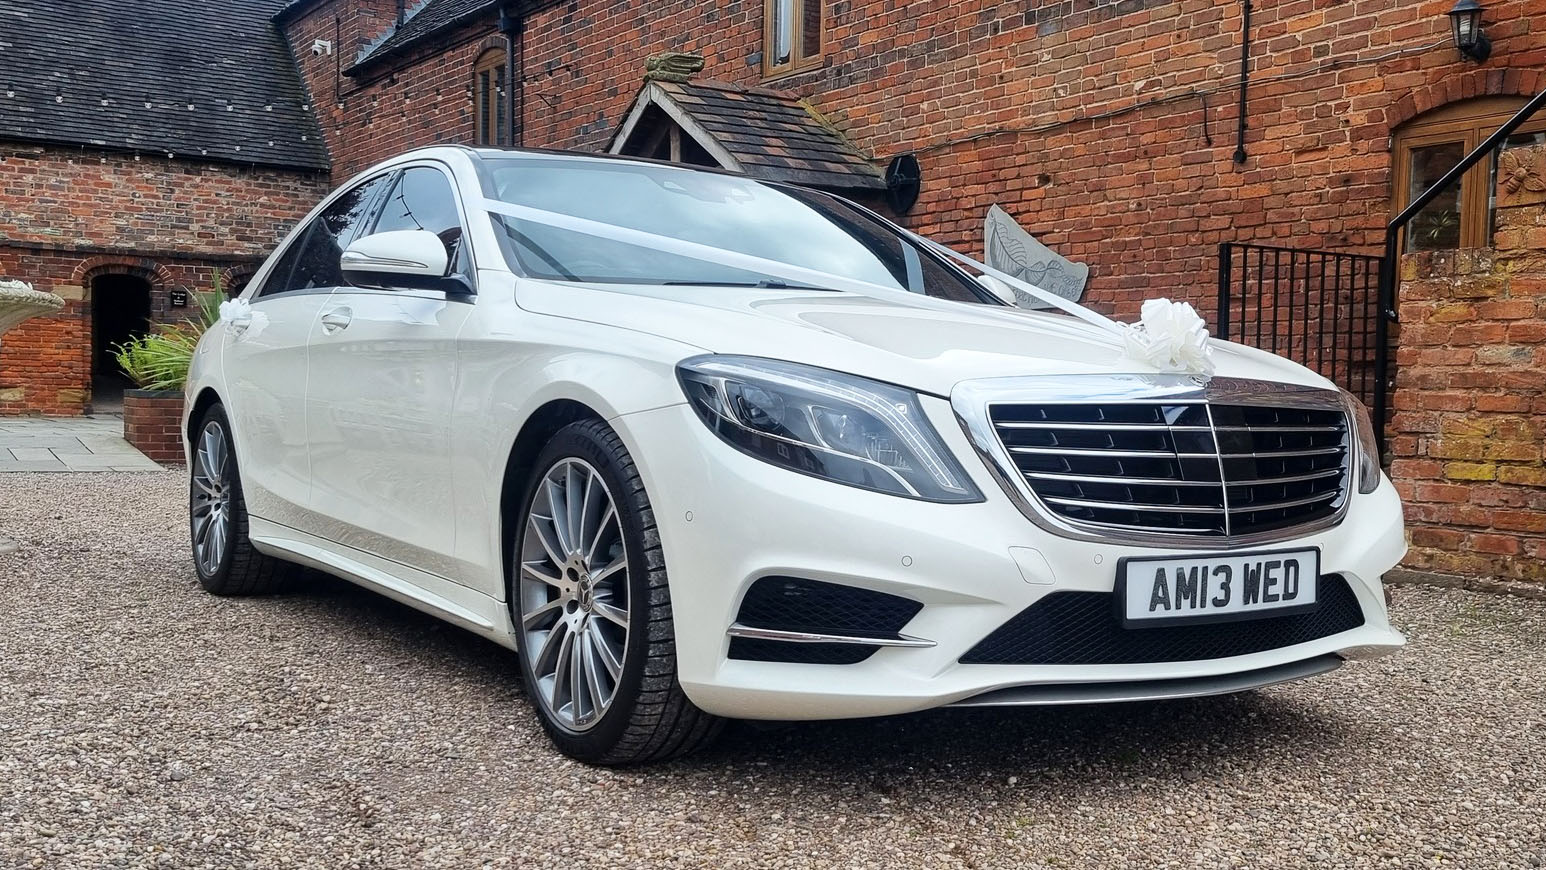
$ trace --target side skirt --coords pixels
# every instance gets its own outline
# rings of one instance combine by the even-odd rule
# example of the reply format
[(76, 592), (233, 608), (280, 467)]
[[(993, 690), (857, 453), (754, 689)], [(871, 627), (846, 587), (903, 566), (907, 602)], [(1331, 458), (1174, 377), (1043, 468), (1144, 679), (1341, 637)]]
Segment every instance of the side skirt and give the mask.
[(448, 579), (366, 553), (348, 548), (290, 527), (254, 516), (249, 516), (249, 537), (256, 548), (265, 555), (313, 568), (366, 588), (482, 636), (508, 648), (515, 649), (513, 627), (504, 603)]

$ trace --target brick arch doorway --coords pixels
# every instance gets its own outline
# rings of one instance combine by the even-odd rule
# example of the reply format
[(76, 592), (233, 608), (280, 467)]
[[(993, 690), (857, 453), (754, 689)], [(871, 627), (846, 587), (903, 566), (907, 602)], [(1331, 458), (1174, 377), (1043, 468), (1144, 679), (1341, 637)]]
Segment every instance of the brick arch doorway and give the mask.
[(100, 272), (89, 279), (89, 292), (92, 342), (91, 351), (92, 410), (96, 412), (111, 412), (121, 409), (123, 391), (134, 386), (123, 373), (115, 358), (115, 346), (147, 333), (150, 328), (152, 313), (151, 299), (152, 283), (147, 277), (131, 272)]

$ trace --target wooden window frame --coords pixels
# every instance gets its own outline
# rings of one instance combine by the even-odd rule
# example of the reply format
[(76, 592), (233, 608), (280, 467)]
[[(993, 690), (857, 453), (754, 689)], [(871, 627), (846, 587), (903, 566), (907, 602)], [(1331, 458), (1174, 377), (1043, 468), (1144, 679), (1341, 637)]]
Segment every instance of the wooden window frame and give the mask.
[[(1468, 154), (1523, 106), (1526, 98), (1486, 97), (1452, 103), (1409, 122), (1398, 129), (1393, 137), (1392, 215), (1398, 213), (1411, 201), (1410, 181), (1412, 168), (1412, 151), (1417, 148), (1448, 143), (1461, 143), (1463, 154)], [(1493, 226), (1491, 200), (1493, 177), (1493, 161), (1482, 160), (1461, 178), (1461, 218), (1459, 246), (1463, 248), (1491, 247)], [(1515, 134), (1546, 132), (1546, 117), (1538, 117), (1521, 126)], [(1406, 248), (1406, 234), (1402, 233), (1402, 248)]]
[[(501, 101), (497, 85), (500, 78), (507, 78), (509, 55), (505, 48), (489, 48), (478, 55), (473, 66), (474, 142), (478, 146), (502, 147), (509, 144), (508, 118), (505, 125), (499, 124)], [(484, 83), (486, 75), (489, 82), (488, 94), (491, 101), (485, 114), (484, 100), (485, 96)], [(490, 123), (495, 127), (491, 135), (487, 127)], [(506, 79), (505, 88), (511, 86)]]
[[(763, 0), (764, 17), (762, 74), (765, 81), (783, 78), (814, 69), (823, 65), (827, 42), (826, 0), (789, 0), (791, 7), (791, 49), (789, 63), (775, 64), (775, 9), (780, 0)], [(805, 31), (803, 25), (807, 3), (818, 5), (818, 35), (821, 45), (814, 53), (807, 52), (804, 45)]]

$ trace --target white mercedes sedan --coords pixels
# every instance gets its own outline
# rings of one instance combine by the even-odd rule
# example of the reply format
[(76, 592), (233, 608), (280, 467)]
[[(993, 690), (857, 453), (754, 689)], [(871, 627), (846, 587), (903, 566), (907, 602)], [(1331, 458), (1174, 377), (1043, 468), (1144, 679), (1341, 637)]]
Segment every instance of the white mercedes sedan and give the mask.
[(1403, 644), (1389, 623), (1380, 577), (1404, 555), (1401, 503), (1380, 469), (1369, 419), (1359, 402), (1303, 367), (1248, 347), (1212, 341), (1212, 374), (1167, 373), (1126, 356), (1119, 336), (1075, 317), (1007, 306), (1014, 296), (870, 211), (825, 193), (675, 165), (566, 154), (440, 147), (411, 152), (368, 170), (331, 195), (287, 237), (199, 344), (187, 387), (192, 555), (203, 588), (220, 595), (268, 593), (298, 564), (358, 583), (516, 650), (530, 704), (560, 750), (594, 764), (629, 764), (677, 756), (710, 742), (726, 717), (787, 720), (880, 716), (945, 706), (1037, 705), (1169, 698), (1240, 691), (1314, 675)]

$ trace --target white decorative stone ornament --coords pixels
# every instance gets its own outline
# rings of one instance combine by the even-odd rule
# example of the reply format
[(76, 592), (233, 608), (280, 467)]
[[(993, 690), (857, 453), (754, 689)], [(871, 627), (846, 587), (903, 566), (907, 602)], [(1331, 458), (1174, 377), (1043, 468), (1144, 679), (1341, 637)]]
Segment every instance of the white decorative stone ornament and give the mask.
[[(1088, 265), (1068, 260), (1044, 245), (1027, 232), (1002, 208), (995, 204), (988, 209), (984, 230), (986, 264), (1070, 301), (1078, 302), (1084, 293), (1090, 269)], [(1046, 309), (1051, 305), (1023, 291), (1017, 291), (1017, 307), (1031, 309)]]
[(55, 294), (34, 290), (30, 284), (15, 280), (0, 280), (0, 335), (31, 317), (55, 313), (64, 307), (65, 301)]
[(1211, 376), (1215, 370), (1208, 330), (1203, 319), (1189, 303), (1172, 301), (1168, 299), (1150, 299), (1142, 304), (1139, 323), (1127, 325), (1123, 335), (1125, 352), (1130, 359), (1152, 366), (1160, 371)]

